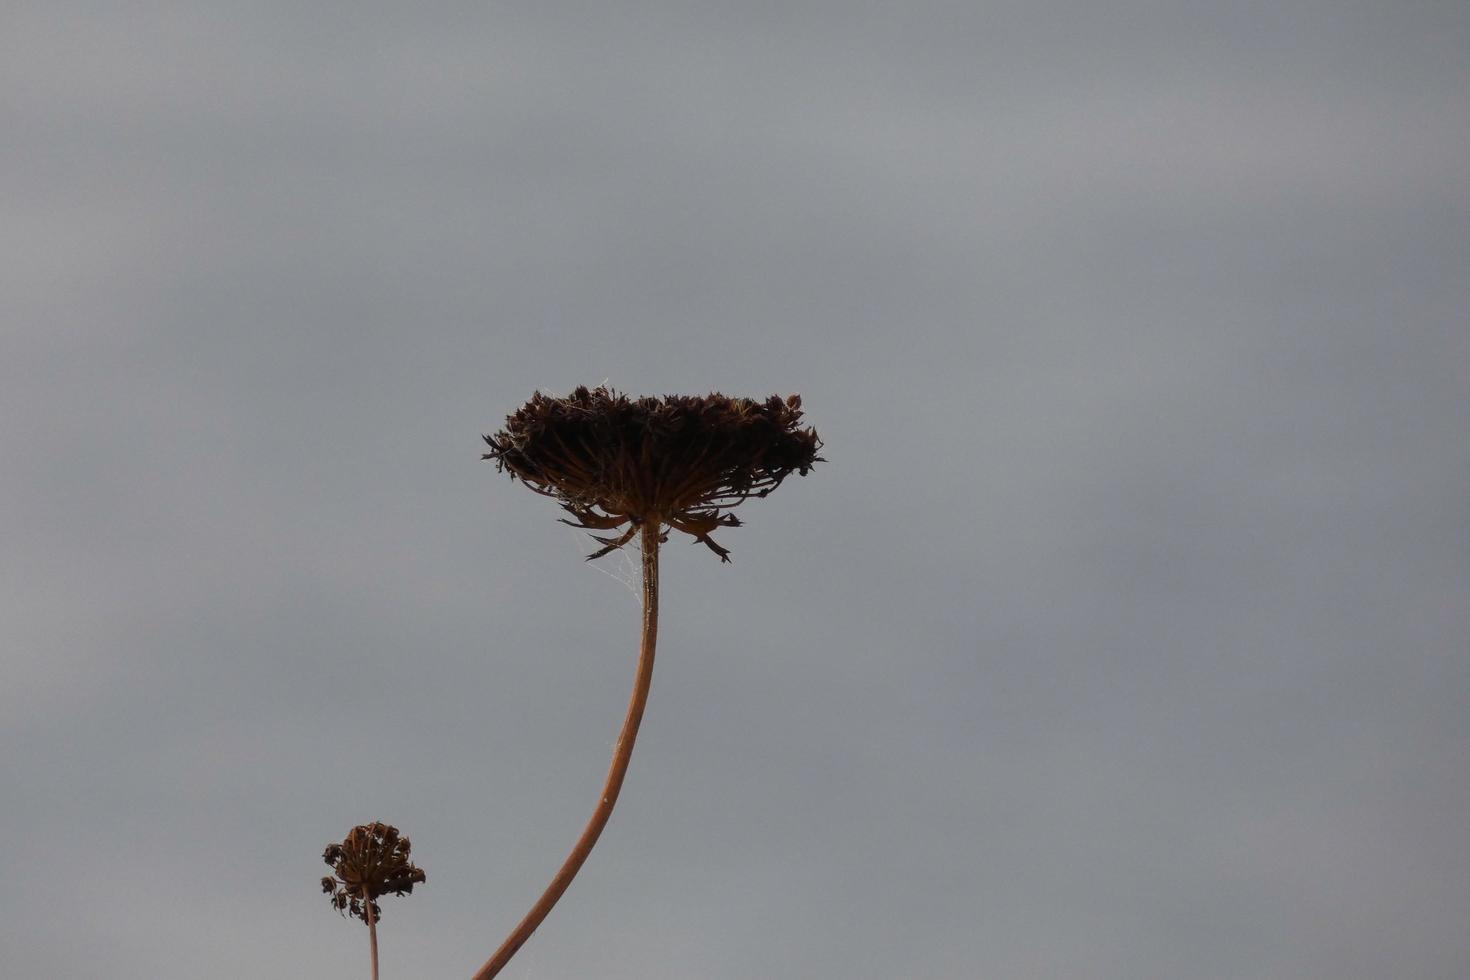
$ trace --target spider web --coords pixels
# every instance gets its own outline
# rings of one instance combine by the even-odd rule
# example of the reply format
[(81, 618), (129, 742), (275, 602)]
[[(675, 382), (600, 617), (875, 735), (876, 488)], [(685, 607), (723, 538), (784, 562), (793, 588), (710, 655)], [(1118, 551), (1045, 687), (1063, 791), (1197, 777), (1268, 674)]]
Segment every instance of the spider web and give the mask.
[[(583, 561), (584, 565), (623, 585), (636, 602), (641, 603), (641, 559), (633, 557), (640, 552), (633, 541), (623, 547), (594, 561)], [(565, 527), (579, 559), (585, 559), (589, 549), (595, 545), (585, 530)]]
[[(637, 550), (630, 544), (598, 560), (584, 563), (604, 575), (623, 585), (637, 602), (641, 603), (641, 562), (633, 557)], [(589, 548), (595, 548), (595, 543), (584, 529), (568, 528), (578, 556), (585, 559)], [(536, 391), (551, 392), (560, 390), (555, 386), (537, 386)], [(610, 385), (610, 377), (605, 377), (595, 387), (606, 387)]]
[[(600, 573), (622, 584), (634, 599), (641, 604), (641, 562), (633, 557), (636, 550), (631, 543), (598, 560), (584, 563)], [(584, 529), (568, 528), (572, 535), (579, 557), (585, 558), (591, 539)], [(610, 378), (606, 377), (593, 387), (607, 387), (610, 383)], [(558, 390), (551, 385), (536, 389), (547, 392)]]

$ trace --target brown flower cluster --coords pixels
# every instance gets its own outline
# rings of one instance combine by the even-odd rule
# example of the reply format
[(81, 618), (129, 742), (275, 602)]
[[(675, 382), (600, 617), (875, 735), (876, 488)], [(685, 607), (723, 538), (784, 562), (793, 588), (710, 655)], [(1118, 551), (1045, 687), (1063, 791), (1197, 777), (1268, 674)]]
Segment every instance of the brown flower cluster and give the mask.
[(597, 558), (624, 545), (646, 521), (656, 521), (694, 537), (727, 561), (729, 553), (708, 536), (715, 528), (741, 525), (729, 509), (752, 497), (764, 497), (793, 472), (805, 475), (819, 458), (821, 442), (813, 428), (801, 428), (801, 398), (772, 396), (764, 402), (712, 393), (706, 396), (630, 397), (602, 386), (592, 389), (580, 387), (562, 399), (538, 393), (507, 419), (504, 430), (484, 438), (491, 450), (484, 456), (537, 492), (554, 497), (577, 519), (563, 523), (596, 531), (630, 526), (619, 537), (593, 537), (605, 546), (588, 557)]
[(377, 898), (388, 893), (403, 895), (411, 893), (415, 884), (426, 882), (426, 874), (410, 862), (411, 842), (394, 827), (378, 822), (354, 827), (342, 842), (329, 845), (324, 851), (323, 860), (334, 869), (335, 877), (323, 877), (320, 885), (338, 911), (368, 921), (366, 906), (371, 905), (372, 919), (376, 922), (381, 916)]

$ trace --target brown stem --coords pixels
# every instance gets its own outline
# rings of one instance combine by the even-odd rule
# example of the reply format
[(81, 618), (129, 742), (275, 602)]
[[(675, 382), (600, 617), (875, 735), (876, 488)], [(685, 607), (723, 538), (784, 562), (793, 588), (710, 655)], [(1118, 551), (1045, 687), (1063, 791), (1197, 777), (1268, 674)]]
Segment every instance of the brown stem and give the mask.
[(654, 663), (658, 609), (658, 557), (660, 520), (650, 517), (641, 524), (643, 595), (643, 613), (640, 651), (633, 692), (600, 799), (590, 819), (569, 855), (541, 897), (495, 953), (474, 976), (473, 980), (492, 980), (534, 932), (569, 886), (590, 853), (611, 815), (625, 777), (648, 696)]
[(379, 974), (379, 963), (378, 946), (376, 932), (376, 922), (373, 910), (373, 903), (368, 886), (364, 885), (363, 891), (365, 906), (365, 915), (370, 937), (371, 965), (372, 970), (371, 975), (372, 980), (378, 980)]

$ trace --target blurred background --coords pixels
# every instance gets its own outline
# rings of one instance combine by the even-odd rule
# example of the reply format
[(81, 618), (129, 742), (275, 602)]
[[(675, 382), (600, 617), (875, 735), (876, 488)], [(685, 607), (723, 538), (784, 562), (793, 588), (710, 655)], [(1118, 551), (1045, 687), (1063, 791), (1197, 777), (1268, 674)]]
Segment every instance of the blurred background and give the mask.
[(593, 806), (632, 682), (639, 616), (632, 566), (555, 521), (561, 512), (480, 461), (481, 439), (532, 393), (606, 381), (631, 393), (801, 394), (830, 462), (742, 510), (730, 566), (679, 539), (665, 551), (661, 662), (620, 809), (572, 889), (504, 978), (922, 978), (1458, 980), (1470, 969), (1470, 709), (1470, 329), (1470, 9), (1463, 3), (1276, 2), (229, 4), (15, 2), (0, 14), (0, 440), (0, 785), (0, 971), (11, 977), (362, 977), (366, 930), (337, 918), (318, 888), (321, 849), (357, 823), (383, 819), (409, 834), (428, 884), (383, 906), (384, 977), (470, 976), (550, 879)]

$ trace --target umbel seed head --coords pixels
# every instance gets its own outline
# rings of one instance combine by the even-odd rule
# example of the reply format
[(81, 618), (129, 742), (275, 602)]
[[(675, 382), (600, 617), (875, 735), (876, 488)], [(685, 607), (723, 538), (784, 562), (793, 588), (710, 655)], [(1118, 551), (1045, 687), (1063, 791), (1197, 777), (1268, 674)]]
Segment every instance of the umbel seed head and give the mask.
[(426, 874), (410, 862), (411, 842), (394, 827), (378, 822), (354, 827), (342, 842), (328, 845), (323, 854), (324, 862), (333, 868), (335, 875), (321, 878), (322, 889), (338, 912), (368, 921), (366, 909), (370, 904), (374, 922), (382, 917), (377, 899), (385, 894), (405, 895), (412, 892), (414, 884), (425, 883)]
[(577, 519), (563, 522), (592, 530), (628, 529), (616, 538), (593, 537), (605, 546), (588, 557), (594, 559), (622, 546), (648, 521), (663, 524), (692, 536), (728, 562), (730, 553), (708, 537), (715, 528), (740, 526), (741, 521), (728, 511), (751, 497), (765, 497), (792, 472), (805, 475), (819, 458), (821, 442), (813, 428), (802, 428), (801, 398), (773, 396), (763, 402), (719, 394), (631, 398), (601, 385), (594, 389), (579, 387), (562, 399), (538, 393), (508, 418), (503, 430), (484, 438), (491, 450), (483, 456), (535, 491), (555, 498)]

